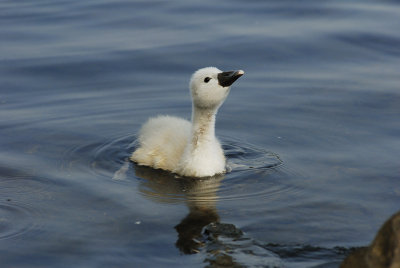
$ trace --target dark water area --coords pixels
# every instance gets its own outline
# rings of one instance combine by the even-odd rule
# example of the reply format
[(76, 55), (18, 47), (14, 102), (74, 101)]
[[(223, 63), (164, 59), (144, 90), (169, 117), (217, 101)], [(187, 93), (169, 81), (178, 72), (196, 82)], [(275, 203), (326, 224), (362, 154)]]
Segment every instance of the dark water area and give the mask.
[[(351, 248), (368, 245), (382, 223), (400, 208), (400, 5), (395, 1), (211, 1), (87, 1), (0, 1), (0, 267), (218, 267), (224, 264), (231, 267), (338, 267)], [(217, 115), (216, 131), (226, 152), (230, 172), (217, 178), (196, 180), (178, 178), (168, 173), (136, 166), (126, 160), (134, 149), (138, 130), (148, 117), (160, 114), (170, 114), (190, 119), (191, 105), (188, 84), (190, 76), (196, 69), (213, 65), (223, 70), (242, 69), (247, 73), (233, 85), (230, 95)]]

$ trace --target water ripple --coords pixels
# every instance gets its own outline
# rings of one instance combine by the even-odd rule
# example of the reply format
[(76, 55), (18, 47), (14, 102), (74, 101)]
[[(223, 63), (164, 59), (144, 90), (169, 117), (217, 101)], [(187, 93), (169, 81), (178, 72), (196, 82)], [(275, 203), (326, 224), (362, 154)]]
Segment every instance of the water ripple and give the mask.
[(125, 163), (131, 149), (130, 143), (135, 138), (132, 136), (125, 136), (123, 137), (119, 137), (102, 142), (98, 142), (86, 144), (82, 144), (71, 148), (64, 152), (63, 161), (61, 165), (61, 169), (66, 170), (71, 170), (73, 169), (91, 173), (102, 177), (109, 178), (115, 172)]
[(15, 237), (20, 236), (30, 231), (35, 225), (34, 219), (37, 212), (25, 204), (20, 204), (15, 202), (10, 199), (4, 201), (0, 201), (0, 240), (10, 239)]
[(225, 136), (223, 140), (223, 146), (228, 160), (227, 167), (228, 173), (210, 178), (183, 178), (169, 172), (138, 166), (128, 161), (128, 157), (134, 149), (136, 141), (134, 135), (128, 135), (101, 142), (81, 145), (71, 149), (64, 154), (63, 168), (76, 169), (94, 174), (99, 177), (109, 180), (113, 179), (121, 183), (126, 183), (134, 177), (142, 178), (139, 185), (139, 191), (148, 198), (165, 203), (172, 203), (186, 201), (205, 202), (214, 202), (218, 200), (229, 200), (263, 198), (267, 199), (295, 190), (284, 183), (277, 183), (276, 176), (283, 176), (284, 172), (280, 168), (282, 161), (277, 154), (250, 144), (242, 143)]

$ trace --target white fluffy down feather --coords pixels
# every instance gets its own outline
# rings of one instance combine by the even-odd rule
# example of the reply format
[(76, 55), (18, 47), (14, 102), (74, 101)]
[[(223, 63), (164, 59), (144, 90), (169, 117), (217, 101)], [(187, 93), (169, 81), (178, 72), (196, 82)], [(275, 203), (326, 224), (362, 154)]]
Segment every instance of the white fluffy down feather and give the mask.
[(137, 164), (170, 171), (183, 176), (198, 177), (204, 177), (211, 176), (225, 172), (225, 157), (223, 151), (219, 142), (215, 136), (215, 117), (217, 112), (229, 93), (231, 84), (244, 74), (243, 70), (235, 71), (223, 72), (214, 67), (208, 67), (196, 71), (192, 76), (190, 83), (190, 87), (192, 98), (192, 118), (191, 122), (183, 119), (171, 116), (160, 116), (149, 119), (142, 127), (139, 134), (139, 147), (132, 153), (131, 160), (137, 163)]

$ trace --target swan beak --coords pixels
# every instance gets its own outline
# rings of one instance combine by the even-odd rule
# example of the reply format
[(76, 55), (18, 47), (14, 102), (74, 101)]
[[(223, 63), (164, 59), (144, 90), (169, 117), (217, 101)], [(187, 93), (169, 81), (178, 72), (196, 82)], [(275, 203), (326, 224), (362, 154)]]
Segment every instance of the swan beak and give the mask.
[(218, 79), (219, 85), (221, 85), (223, 87), (227, 87), (231, 86), (234, 82), (244, 74), (244, 71), (242, 70), (239, 70), (235, 71), (231, 71), (223, 72), (218, 74)]

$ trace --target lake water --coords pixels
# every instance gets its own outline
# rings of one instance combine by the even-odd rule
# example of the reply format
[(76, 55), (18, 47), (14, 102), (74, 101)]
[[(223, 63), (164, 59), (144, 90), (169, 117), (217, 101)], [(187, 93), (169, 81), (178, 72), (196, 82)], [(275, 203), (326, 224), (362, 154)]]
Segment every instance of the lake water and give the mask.
[[(233, 267), (337, 267), (351, 248), (368, 245), (384, 220), (400, 209), (400, 4), (396, 1), (167, 1), (106, 1), (2, 0), (0, 6), (0, 261), (2, 267), (219, 267), (224, 264)], [(190, 119), (191, 107), (188, 85), (190, 75), (200, 67), (215, 66), (223, 70), (242, 69), (247, 73), (233, 85), (230, 95), (218, 113), (216, 131), (227, 154), (230, 172), (218, 178), (199, 180), (181, 179), (168, 173), (138, 167), (126, 160), (134, 149), (138, 130), (148, 117), (160, 114), (170, 114)]]

